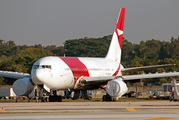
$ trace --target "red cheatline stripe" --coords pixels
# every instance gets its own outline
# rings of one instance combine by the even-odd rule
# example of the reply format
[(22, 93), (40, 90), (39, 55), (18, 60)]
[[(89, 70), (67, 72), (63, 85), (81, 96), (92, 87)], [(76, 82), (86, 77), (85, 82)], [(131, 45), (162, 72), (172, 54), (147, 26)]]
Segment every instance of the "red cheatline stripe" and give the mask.
[(116, 71), (112, 76), (116, 76), (118, 73), (120, 69), (120, 63), (119, 66)]
[(75, 82), (76, 84), (76, 81), (80, 78), (78, 77), (85, 76), (89, 77), (89, 73), (87, 67), (76, 57), (60, 57), (60, 59), (61, 59), (68, 65), (72, 72), (74, 77)]
[[(119, 66), (116, 71), (112, 76), (116, 76), (118, 73), (120, 69), (120, 63)], [(102, 85), (102, 87), (105, 87), (107, 85)]]

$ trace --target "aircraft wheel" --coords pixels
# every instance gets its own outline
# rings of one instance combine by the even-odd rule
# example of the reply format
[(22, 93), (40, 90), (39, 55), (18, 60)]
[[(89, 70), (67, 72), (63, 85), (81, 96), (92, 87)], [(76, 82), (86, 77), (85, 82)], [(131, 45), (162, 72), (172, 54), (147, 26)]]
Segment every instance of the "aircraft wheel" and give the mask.
[(102, 100), (105, 101), (113, 101), (111, 96), (109, 95), (103, 95), (103, 96)]
[(62, 102), (62, 96), (58, 96), (57, 100), (58, 98), (58, 102)]
[(103, 95), (102, 100), (102, 101), (106, 101), (106, 95)]
[(111, 101), (116, 102), (116, 100), (114, 99)]
[(45, 97), (42, 97), (41, 100), (41, 102), (45, 102)]
[(175, 102), (178, 100), (176, 99), (172, 100)]

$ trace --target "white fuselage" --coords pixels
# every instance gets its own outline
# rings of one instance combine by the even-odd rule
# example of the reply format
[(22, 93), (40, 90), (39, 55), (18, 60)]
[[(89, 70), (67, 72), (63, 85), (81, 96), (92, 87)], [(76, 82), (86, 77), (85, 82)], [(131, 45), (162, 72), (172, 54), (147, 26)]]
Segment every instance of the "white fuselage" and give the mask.
[[(61, 89), (61, 90), (72, 89), (78, 89), (77, 85), (80, 80), (80, 78), (85, 77), (95, 77), (116, 76), (122, 76), (121, 69), (123, 69), (123, 67), (120, 63), (121, 57), (122, 44), (123, 36), (124, 18), (125, 14), (125, 8), (121, 8), (114, 32), (108, 52), (105, 58), (101, 58), (69, 57), (45, 57), (40, 59), (34, 63), (31, 73), (31, 76), (33, 83), (38, 84), (43, 84), (52, 90), (56, 90)], [(89, 89), (93, 88), (92, 84), (88, 89)]]
[(109, 59), (103, 58), (97, 58), (77, 57), (60, 57), (53, 56), (49, 57), (46, 57), (42, 58), (35, 62), (32, 68), (31, 75), (33, 83), (38, 84), (43, 84), (45, 85), (52, 90), (59, 90), (74, 89), (74, 87), (76, 83), (80, 77), (86, 77), (115, 76), (122, 76), (121, 69), (123, 69), (123, 66), (118, 62)]

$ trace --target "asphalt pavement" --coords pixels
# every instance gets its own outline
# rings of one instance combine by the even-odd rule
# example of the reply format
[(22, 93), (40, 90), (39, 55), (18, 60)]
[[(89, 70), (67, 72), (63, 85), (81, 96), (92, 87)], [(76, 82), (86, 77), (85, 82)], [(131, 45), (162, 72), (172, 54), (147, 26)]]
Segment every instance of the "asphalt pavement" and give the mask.
[(64, 119), (66, 120), (71, 119), (75, 120), (80, 119), (85, 119), (102, 120), (109, 119), (116, 120), (120, 118), (124, 120), (155, 120), (170, 119), (174, 119), (179, 120), (179, 102), (159, 101), (140, 101), (136, 102), (50, 102), (43, 103), (39, 102), (38, 103), (32, 102), (25, 102), (9, 103), (1, 102), (0, 105), (0, 119), (27, 119), (25, 120), (32, 119), (39, 119), (37, 120), (46, 119)]

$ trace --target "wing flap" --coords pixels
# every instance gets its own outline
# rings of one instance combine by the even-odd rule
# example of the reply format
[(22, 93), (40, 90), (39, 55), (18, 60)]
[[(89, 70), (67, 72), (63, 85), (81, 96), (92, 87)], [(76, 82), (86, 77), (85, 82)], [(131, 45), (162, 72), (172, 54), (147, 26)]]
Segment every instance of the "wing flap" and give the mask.
[(81, 83), (84, 83), (85, 85), (92, 84), (101, 84), (102, 85), (107, 84), (107, 82), (116, 78), (118, 77), (116, 76), (103, 76), (99, 77), (84, 77), (81, 81)]

